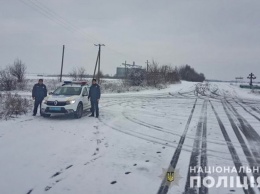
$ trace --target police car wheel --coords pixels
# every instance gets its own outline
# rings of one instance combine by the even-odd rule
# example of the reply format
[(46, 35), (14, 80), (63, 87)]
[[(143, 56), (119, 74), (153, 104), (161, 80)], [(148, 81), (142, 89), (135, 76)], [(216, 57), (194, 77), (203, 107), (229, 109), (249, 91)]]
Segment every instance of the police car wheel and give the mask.
[(75, 118), (81, 118), (83, 113), (83, 107), (81, 103), (79, 103), (77, 107), (76, 113), (74, 115)]

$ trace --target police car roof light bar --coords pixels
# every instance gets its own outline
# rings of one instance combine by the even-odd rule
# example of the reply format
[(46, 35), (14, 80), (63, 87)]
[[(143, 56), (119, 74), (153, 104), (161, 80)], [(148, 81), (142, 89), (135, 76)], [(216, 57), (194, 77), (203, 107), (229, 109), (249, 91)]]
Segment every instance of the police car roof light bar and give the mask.
[(64, 81), (64, 84), (72, 84), (72, 81)]
[(82, 85), (82, 86), (87, 84), (87, 81), (64, 81), (64, 85), (69, 84), (78, 84)]

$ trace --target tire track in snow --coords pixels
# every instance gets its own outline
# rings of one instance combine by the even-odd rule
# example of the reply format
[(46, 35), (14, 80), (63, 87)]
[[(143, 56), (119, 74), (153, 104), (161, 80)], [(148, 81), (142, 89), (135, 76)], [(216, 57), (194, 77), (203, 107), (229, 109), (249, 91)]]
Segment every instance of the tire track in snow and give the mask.
[(255, 107), (253, 107), (249, 105), (248, 105), (250, 108), (260, 114), (260, 109)]
[(252, 116), (259, 121), (260, 121), (260, 118), (255, 115), (249, 111), (241, 104), (235, 101), (239, 106), (240, 106), (248, 113)]
[[(222, 102), (223, 107), (228, 118), (230, 122), (234, 132), (238, 140), (245, 155), (251, 169), (252, 170), (253, 170), (253, 167), (258, 165), (254, 155), (251, 154), (250, 150), (247, 145), (242, 136), (235, 122), (228, 111), (229, 110), (225, 107), (228, 105), (226, 105)], [(256, 181), (257, 177), (258, 179), (259, 174), (252, 171), (253, 173), (252, 173)], [(233, 160), (235, 163), (234, 159), (236, 159), (237, 158), (233, 158)], [(239, 162), (240, 160), (241, 159), (237, 160)], [(254, 151), (253, 149), (252, 152)], [(233, 147), (233, 144), (232, 145)], [(232, 154), (231, 155), (232, 157)], [(260, 188), (259, 189), (260, 191)]]
[[(144, 122), (135, 118), (131, 118), (124, 112), (121, 114), (128, 120), (132, 122), (145, 127), (150, 129), (154, 129), (154, 130), (169, 134), (169, 135), (182, 137), (183, 134), (180, 134), (168, 131), (161, 127), (151, 124)], [(213, 153), (228, 154), (227, 152), (223, 152), (218, 150), (207, 149), (207, 151)], [(226, 144), (223, 140), (223, 143), (220, 142), (210, 141), (207, 139), (208, 144), (209, 142), (213, 144), (222, 145), (226, 145)], [(186, 135), (185, 138), (188, 139), (194, 140), (197, 137), (195, 136), (190, 136)], [(186, 145), (184, 146), (187, 148), (192, 148), (192, 146)], [(174, 142), (166, 140), (162, 139), (165, 141), (173, 143)], [(198, 105), (198, 103), (195, 104)], [(186, 148), (185, 151), (187, 151)], [(202, 147), (201, 150), (203, 149)], [(240, 145), (239, 146), (240, 148)]]
[[(238, 173), (240, 180), (243, 185), (244, 181), (244, 177), (247, 177), (247, 183), (249, 183), (249, 179), (247, 175), (242, 171), (241, 173), (240, 169), (243, 165), (238, 155), (226, 130), (224, 125), (216, 111), (212, 103), (210, 102), (212, 109), (216, 117), (220, 128), (226, 142), (232, 158), (233, 160), (233, 162)], [(248, 190), (246, 190), (243, 186), (244, 193), (247, 194), (254, 194), (255, 192), (250, 186)], [(237, 128), (235, 128), (237, 127), (233, 128), (236, 134), (239, 132)], [(242, 137), (241, 135), (236, 137), (239, 139), (243, 138)], [(230, 124), (232, 125), (235, 123), (231, 120), (229, 121), (233, 122)], [(227, 114), (228, 117), (231, 118), (229, 114), (226, 112)], [(224, 103), (223, 105), (224, 109), (226, 110)], [(248, 149), (247, 147), (247, 151), (249, 151)], [(240, 145), (243, 147), (245, 146)], [(240, 139), (239, 141), (241, 141)]]
[[(146, 127), (151, 129), (155, 129), (155, 130), (170, 134), (170, 135), (182, 137), (182, 134), (172, 132), (165, 128), (155, 125), (148, 123), (145, 122), (137, 119), (135, 117), (131, 118), (130, 117), (128, 114), (127, 117), (125, 112), (124, 112), (122, 113), (125, 118), (135, 123)], [(226, 145), (226, 143), (223, 139), (223, 141), (219, 140), (215, 140), (209, 139), (207, 137), (207, 142), (213, 144), (222, 145)], [(192, 136), (186, 135), (185, 138), (188, 139), (194, 140), (195, 138), (195, 136)], [(215, 153), (220, 153), (222, 154), (226, 152), (224, 152), (213, 150), (208, 149), (206, 150), (211, 151)], [(234, 146), (236, 147), (240, 147), (240, 144), (238, 144)], [(197, 105), (199, 104), (197, 103), (196, 103)], [(188, 145), (187, 147), (189, 147)], [(192, 147), (191, 145), (190, 147)]]
[[(196, 106), (197, 100), (197, 98), (195, 101), (189, 117), (184, 130), (182, 135), (179, 141), (178, 146), (175, 151), (171, 161), (170, 164), (169, 168), (171, 168), (175, 169), (181, 152), (182, 151), (182, 147), (185, 140), (186, 135), (189, 128), (192, 117)], [(162, 182), (158, 192), (156, 193), (161, 194), (166, 194), (168, 191), (169, 187), (169, 183), (165, 178)]]
[[(106, 126), (114, 130), (130, 136), (132, 136), (140, 139), (145, 140), (149, 142), (158, 144), (170, 147), (174, 147), (173, 145), (167, 144), (166, 145), (167, 140), (162, 139), (154, 137), (155, 136), (152, 136), (145, 134), (130, 130), (124, 131), (126, 130), (119, 129), (115, 127), (108, 124), (101, 119), (101, 117), (98, 118), (100, 122), (104, 124)], [(170, 141), (167, 142), (171, 143)], [(156, 140), (151, 140), (154, 139)], [(150, 139), (151, 138), (153, 139)]]
[[(201, 155), (200, 161), (202, 169), (204, 169), (206, 168), (208, 163), (207, 156), (207, 106), (208, 100), (206, 100), (204, 116), (203, 120), (203, 124), (202, 129), (203, 129), (202, 136)], [(199, 188), (199, 192), (200, 194), (204, 194), (208, 193), (208, 188), (203, 185), (203, 186)], [(201, 179), (204, 179), (207, 175), (207, 173), (205, 171), (201, 173)]]
[(239, 123), (238, 125), (240, 129), (244, 135), (247, 139), (252, 152), (255, 157), (257, 163), (260, 164), (260, 137), (258, 133), (255, 130), (248, 122), (244, 117), (242, 117), (232, 105), (230, 102), (226, 101), (228, 103), (226, 103), (229, 107), (230, 111), (231, 110), (238, 121)]
[[(99, 118), (99, 120), (100, 122), (111, 129), (126, 135), (132, 136), (132, 137), (147, 141), (148, 142), (173, 148), (177, 148), (179, 146), (174, 143), (174, 142), (159, 138), (149, 135), (147, 137), (147, 134), (134, 131), (135, 130), (127, 129), (125, 131), (125, 129), (121, 127), (117, 127), (113, 126), (106, 122), (106, 121), (101, 114)], [(223, 160), (228, 161), (230, 161), (230, 158), (228, 157), (217, 155), (213, 153), (215, 153), (228, 154), (229, 157), (229, 154), (230, 153), (213, 150), (211, 150), (207, 149), (208, 153), (208, 156), (214, 157), (214, 158)], [(187, 148), (193, 147), (191, 146), (185, 145), (185, 149), (184, 147), (182, 147), (182, 151), (189, 152), (191, 152), (191, 150)], [(210, 142), (214, 144), (225, 145), (225, 143), (220, 142), (212, 141), (208, 141), (207, 139), (207, 142)], [(187, 136), (184, 138), (188, 138), (194, 141), (195, 137), (185, 135)], [(147, 123), (143, 123), (148, 126), (145, 126), (151, 128)], [(179, 134), (174, 134), (177, 135), (181, 137), (181, 135)], [(240, 147), (240, 145), (239, 144), (235, 145)], [(198, 101), (196, 104), (198, 105)]]
[[(203, 142), (201, 145), (202, 140), (202, 136), (206, 133), (206, 128), (204, 128), (207, 115), (207, 101), (205, 100), (202, 107), (201, 112), (200, 118), (197, 126), (196, 135), (196, 139), (194, 140), (193, 149), (191, 154), (190, 161), (188, 169), (188, 173), (186, 182), (184, 194), (193, 193), (197, 193), (197, 189), (194, 187), (191, 188), (190, 185), (190, 177), (193, 176), (198, 176), (198, 173), (193, 171), (191, 173), (190, 170), (192, 167), (193, 169), (199, 166), (199, 162), (201, 162), (201, 160), (202, 158), (204, 163), (200, 163), (200, 165), (203, 169), (203, 165), (205, 169), (205, 161), (207, 161), (207, 157), (206, 152), (202, 153), (202, 150), (200, 153), (200, 148), (203, 144)], [(204, 194), (208, 193), (207, 189), (202, 186), (202, 188), (198, 191), (202, 194), (203, 191), (203, 194)], [(202, 176), (206, 177), (206, 174), (202, 174)], [(205, 136), (204, 139), (204, 143), (206, 142)], [(196, 181), (193, 181), (196, 183), (193, 185), (197, 185)], [(200, 158), (198, 157), (201, 156)], [(204, 131), (205, 129), (205, 133)]]
[(223, 107), (226, 114), (228, 118), (232, 128), (239, 142), (244, 153), (246, 157), (248, 162), (249, 162), (250, 166), (252, 166), (257, 164), (255, 159), (253, 155), (251, 154), (250, 150), (247, 145), (239, 130), (239, 128), (236, 124), (236, 123), (229, 112), (226, 106), (228, 106), (223, 103), (225, 102), (222, 102)]

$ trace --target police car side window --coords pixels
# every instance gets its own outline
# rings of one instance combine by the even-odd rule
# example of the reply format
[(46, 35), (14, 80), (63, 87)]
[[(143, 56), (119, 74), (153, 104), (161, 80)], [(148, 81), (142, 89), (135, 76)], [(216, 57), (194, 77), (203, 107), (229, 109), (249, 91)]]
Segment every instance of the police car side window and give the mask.
[(88, 93), (87, 88), (84, 88), (83, 93), (84, 96), (88, 96)]

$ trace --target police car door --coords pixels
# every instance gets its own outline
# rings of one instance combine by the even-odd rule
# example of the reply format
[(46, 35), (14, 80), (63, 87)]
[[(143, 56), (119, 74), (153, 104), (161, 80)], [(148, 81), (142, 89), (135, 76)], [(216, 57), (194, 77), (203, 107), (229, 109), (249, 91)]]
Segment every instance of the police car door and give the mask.
[(83, 108), (84, 110), (88, 108), (89, 106), (88, 95), (88, 91), (86, 87), (83, 88), (82, 98), (83, 96), (82, 102), (83, 100)]

